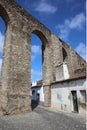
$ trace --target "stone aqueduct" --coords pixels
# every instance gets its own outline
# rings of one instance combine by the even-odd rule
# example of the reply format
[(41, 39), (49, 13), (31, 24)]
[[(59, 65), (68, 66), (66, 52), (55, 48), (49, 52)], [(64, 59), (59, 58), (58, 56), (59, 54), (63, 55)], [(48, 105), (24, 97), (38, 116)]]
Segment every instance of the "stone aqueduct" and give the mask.
[[(56, 80), (55, 78), (56, 68), (59, 64), (63, 64), (65, 61), (68, 67), (70, 77), (72, 77), (74, 74), (75, 69), (85, 65), (85, 61), (68, 45), (50, 31), (50, 30), (28, 13), (22, 8), (13, 0), (0, 0), (0, 16), (4, 19), (6, 26), (6, 33), (5, 38), (3, 58), (2, 69), (2, 84), (0, 88), (0, 111), (4, 114), (9, 114), (18, 113), (31, 110), (31, 100), (29, 94), (29, 93), (31, 86), (31, 34), (33, 33), (37, 35), (41, 40), (42, 42), (43, 62), (43, 81), (45, 84), (44, 88), (45, 96), (45, 101), (44, 105), (47, 106), (51, 106), (51, 102), (50, 83)], [(62, 72), (62, 67), (61, 70)]]

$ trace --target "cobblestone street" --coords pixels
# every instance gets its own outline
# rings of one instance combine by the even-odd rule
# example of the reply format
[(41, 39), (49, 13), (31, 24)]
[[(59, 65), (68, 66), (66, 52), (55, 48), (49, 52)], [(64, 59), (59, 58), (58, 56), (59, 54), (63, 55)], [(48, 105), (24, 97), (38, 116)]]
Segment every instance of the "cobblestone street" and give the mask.
[(86, 130), (86, 126), (85, 119), (81, 118), (78, 114), (73, 113), (69, 114), (64, 112), (58, 112), (45, 109), (44, 107), (38, 106), (38, 107), (34, 109), (35, 110), (30, 113), (21, 114), (17, 115), (6, 116), (0, 117), (0, 130)]

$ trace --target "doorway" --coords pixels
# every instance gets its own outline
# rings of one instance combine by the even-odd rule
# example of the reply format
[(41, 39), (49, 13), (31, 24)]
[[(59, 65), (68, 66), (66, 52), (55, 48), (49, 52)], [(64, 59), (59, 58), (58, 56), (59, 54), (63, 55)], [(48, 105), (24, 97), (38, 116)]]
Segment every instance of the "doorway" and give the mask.
[(77, 97), (77, 92), (76, 91), (72, 91), (72, 95), (73, 105), (73, 110), (74, 112), (78, 112), (78, 108)]

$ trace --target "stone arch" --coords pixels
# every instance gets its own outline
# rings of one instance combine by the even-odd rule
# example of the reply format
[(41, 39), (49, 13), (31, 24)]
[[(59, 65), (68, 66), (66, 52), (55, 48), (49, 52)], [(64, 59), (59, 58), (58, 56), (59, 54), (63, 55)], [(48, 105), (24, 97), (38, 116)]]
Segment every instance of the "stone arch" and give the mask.
[[(5, 65), (4, 63), (4, 61), (7, 61), (5, 59), (4, 55), (5, 57), (5, 53), (6, 39), (7, 31), (9, 20), (10, 22), (9, 16), (7, 12), (4, 7), (0, 4), (0, 16), (3, 20), (5, 24), (6, 30), (5, 29), (5, 33), (4, 37), (5, 35), (4, 40), (4, 44), (3, 51), (2, 64), (1, 76), (1, 80), (0, 83), (1, 81), (0, 94), (0, 100), (1, 98), (0, 103), (0, 111), (4, 112), (2, 111), (5, 110), (7, 104), (7, 100), (6, 93), (8, 92), (5, 93), (7, 86), (5, 83), (6, 83), (6, 79), (2, 77), (5, 77), (2, 75), (6, 74), (6, 70), (5, 72), (6, 68), (5, 66), (6, 66), (6, 62), (5, 63)], [(7, 53), (6, 55), (8, 56)], [(4, 65), (3, 67), (3, 63)], [(5, 87), (6, 85), (6, 89)], [(8, 49), (7, 50), (8, 52)]]
[(10, 19), (8, 14), (7, 13), (7, 12), (4, 7), (0, 4), (0, 15), (5, 22), (7, 28), (8, 23)]
[(42, 31), (38, 29), (34, 29), (31, 33), (32, 33), (39, 37), (42, 43), (42, 63), (44, 60), (44, 53), (46, 46), (50, 45), (49, 44), (48, 40)]
[(42, 33), (43, 32), (37, 29), (36, 29), (31, 32), (35, 34), (41, 39), (41, 41), (44, 43), (42, 44), (48, 43), (48, 41), (44, 34)]
[[(5, 24), (6, 28), (5, 35), (5, 40), (6, 38), (7, 33), (7, 29), (10, 19), (8, 13), (3, 5), (2, 6), (0, 2), (0, 16), (3, 20)], [(5, 41), (4, 39), (4, 47), (5, 45), (6, 39)], [(4, 49), (3, 52), (4, 54)]]
[[(2, 78), (2, 64), (4, 57), (3, 59), (4, 47), (4, 43), (6, 31), (6, 26), (5, 22), (1, 16), (0, 18), (0, 23), (1, 21), (0, 30), (0, 47), (1, 45), (0, 54), (0, 59), (1, 63), (0, 66), (0, 82)], [(0, 85), (0, 87), (1, 87), (1, 86)]]
[(40, 38), (40, 39), (42, 42), (42, 73), (44, 88), (44, 96), (45, 94), (44, 100), (45, 98), (44, 106), (50, 106), (51, 100), (51, 94), (50, 96), (51, 92), (50, 87), (50, 83), (52, 76), (52, 71), (51, 66), (52, 68), (51, 63), (50, 53), (50, 49), (51, 43), (50, 45), (49, 41), (44, 33), (38, 29), (36, 29), (31, 32), (35, 34)]
[[(9, 16), (4, 6), (0, 4), (0, 16), (2, 19), (5, 25), (5, 29), (4, 40), (3, 50), (3, 54), (2, 54), (3, 56), (5, 52), (4, 48), (5, 48), (6, 39), (7, 31), (8, 24), (10, 20)], [(2, 73), (3, 71), (2, 70), (4, 70), (3, 67), (3, 65), (2, 65), (1, 76), (2, 77)], [(3, 64), (4, 59), (4, 55), (2, 58), (2, 63)], [(2, 84), (2, 83), (1, 82), (1, 84)], [(1, 78), (1, 79), (2, 79), (2, 78)]]
[(63, 58), (63, 62), (67, 62), (68, 58), (68, 54), (65, 48), (63, 46), (62, 48), (62, 52)]
[(63, 61), (63, 75), (64, 79), (69, 79), (69, 72), (68, 59), (69, 61), (68, 56), (68, 51), (67, 53), (68, 50), (64, 47), (62, 47), (62, 51)]

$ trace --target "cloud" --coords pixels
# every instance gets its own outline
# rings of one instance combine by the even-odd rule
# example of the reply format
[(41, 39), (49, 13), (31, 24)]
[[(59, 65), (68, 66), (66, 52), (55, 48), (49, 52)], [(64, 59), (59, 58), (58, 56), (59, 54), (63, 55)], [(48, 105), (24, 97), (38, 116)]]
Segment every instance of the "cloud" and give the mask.
[(32, 48), (32, 53), (41, 54), (41, 47), (39, 46), (33, 45)]
[(70, 19), (66, 19), (64, 22), (64, 24), (58, 24), (56, 27), (57, 31), (59, 28), (59, 36), (65, 40), (67, 40), (68, 37), (71, 30), (75, 29), (78, 30), (82, 30), (83, 26), (85, 22), (85, 15), (83, 13), (79, 13), (81, 14), (78, 14), (72, 18)]
[[(33, 45), (32, 48), (32, 62), (34, 63), (36, 61), (37, 57), (40, 57), (41, 53), (41, 46), (39, 46)], [(31, 77), (32, 75), (31, 79), (34, 81), (37, 81), (41, 79), (42, 77), (42, 72), (38, 70), (36, 70), (32, 68), (31, 71)]]
[(69, 28), (72, 29), (78, 29), (76, 30), (81, 29), (82, 29), (83, 25), (85, 21), (85, 15), (82, 13), (81, 13), (77, 15), (73, 18), (72, 19), (72, 20), (68, 22), (69, 24)]
[(41, 76), (42, 74), (42, 72), (34, 70), (33, 68), (31, 71), (32, 75), (34, 75)]
[(70, 30), (65, 24), (66, 24), (66, 20), (64, 24), (64, 25), (57, 25), (56, 28), (59, 32), (59, 37), (60, 37), (65, 40), (69, 39), (68, 38), (69, 32), (70, 34)]
[(38, 70), (31, 69), (31, 73), (32, 77), (31, 78), (35, 81), (37, 81), (41, 79), (42, 77), (42, 72), (40, 71), (36, 71)]
[(57, 8), (49, 3), (45, 0), (41, 0), (37, 5), (34, 6), (36, 6), (35, 9), (36, 11), (46, 13), (55, 13), (57, 10)]
[(39, 46), (33, 45), (31, 49), (32, 49), (32, 57), (31, 58), (33, 62), (37, 56), (40, 55), (41, 55), (41, 47)]
[(0, 31), (0, 53), (4, 52), (3, 51), (4, 41), (4, 36)]
[(86, 45), (84, 43), (80, 43), (75, 49), (75, 50), (79, 55), (80, 53), (81, 58), (82, 56), (86, 61)]

